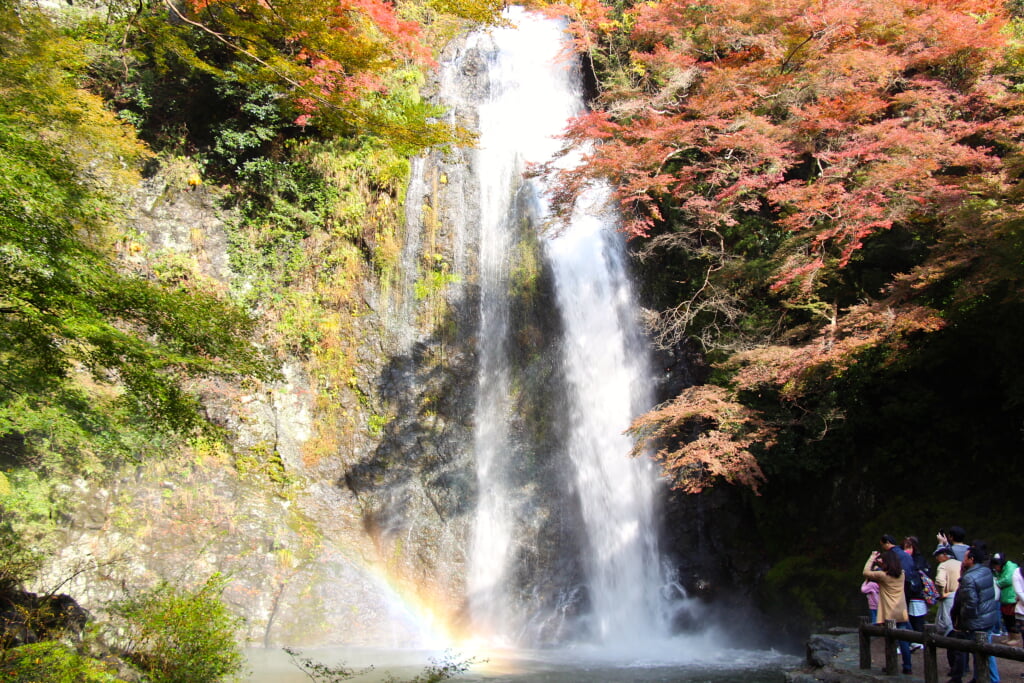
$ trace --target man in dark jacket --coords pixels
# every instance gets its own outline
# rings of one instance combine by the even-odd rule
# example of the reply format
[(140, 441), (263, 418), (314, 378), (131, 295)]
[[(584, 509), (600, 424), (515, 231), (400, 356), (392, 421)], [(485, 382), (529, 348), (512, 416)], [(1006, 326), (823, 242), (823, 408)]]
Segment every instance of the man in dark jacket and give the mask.
[[(995, 591), (993, 572), (984, 564), (988, 559), (983, 550), (973, 546), (966, 551), (962, 566), (962, 572), (956, 599), (959, 604), (957, 630), (966, 632), (981, 631), (988, 633), (987, 641), (991, 642), (993, 634), (998, 631), (1001, 621), (999, 599)], [(996, 657), (989, 657), (990, 681), (994, 683), (1000, 683)], [(974, 663), (976, 673), (980, 658), (975, 654)]]

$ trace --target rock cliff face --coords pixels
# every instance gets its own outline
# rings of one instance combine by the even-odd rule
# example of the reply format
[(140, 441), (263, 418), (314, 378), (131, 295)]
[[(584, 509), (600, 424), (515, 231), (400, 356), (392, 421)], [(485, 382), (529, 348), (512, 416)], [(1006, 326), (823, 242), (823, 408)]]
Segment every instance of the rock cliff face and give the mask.
[[(79, 502), (65, 524), (65, 540), (40, 580), (41, 588), (65, 582), (64, 589), (95, 611), (127, 589), (167, 579), (193, 584), (218, 571), (233, 578), (224, 596), (246, 620), (248, 640), (258, 645), (299, 644), (306, 646), (334, 643), (373, 644), (414, 642), (416, 627), (381, 577), (385, 574), (377, 548), (368, 541), (364, 502), (346, 484), (346, 453), (311, 461), (304, 450), (325, 407), (301, 358), (290, 358), (283, 361), (279, 381), (264, 385), (207, 383), (197, 387), (209, 418), (230, 433), (231, 453), (212, 444), (196, 443), (184, 453), (168, 453), (165, 461), (128, 466), (102, 481), (75, 481), (69, 498)], [(217, 206), (215, 192), (181, 181), (186, 175), (180, 163), (168, 165), (136, 190), (134, 223), (141, 235), (129, 258), (175, 260), (212, 286), (226, 289), (231, 278), (224, 214)], [(373, 387), (382, 371), (380, 353), (387, 331), (372, 309), (359, 324), (367, 354), (360, 361), (359, 384)], [(352, 434), (348, 452), (372, 452), (375, 443), (364, 431)], [(357, 401), (348, 397), (327, 410), (348, 411)]]

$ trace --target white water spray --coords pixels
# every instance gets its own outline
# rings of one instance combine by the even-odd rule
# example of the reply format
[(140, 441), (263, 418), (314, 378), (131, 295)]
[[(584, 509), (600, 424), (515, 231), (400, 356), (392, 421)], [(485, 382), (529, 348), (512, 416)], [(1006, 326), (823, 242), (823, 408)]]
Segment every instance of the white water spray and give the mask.
[(662, 584), (654, 513), (656, 476), (647, 458), (628, 459), (633, 443), (625, 433), (638, 407), (651, 405), (643, 382), (648, 376), (645, 349), (632, 327), (632, 312), (636, 310), (622, 258), (621, 236), (613, 232), (614, 217), (602, 210), (608, 193), (594, 190), (574, 216), (567, 231), (548, 245), (555, 272), (559, 305), (565, 325), (564, 364), (571, 391), (569, 455), (574, 464), (590, 552), (585, 557), (599, 639), (628, 647), (646, 642), (666, 632), (659, 591)]
[[(648, 460), (628, 458), (632, 443), (623, 433), (638, 410), (647, 407), (645, 349), (632, 324), (634, 304), (624, 266), (622, 239), (614, 232), (615, 216), (601, 210), (608, 193), (594, 191), (563, 233), (546, 241), (564, 331), (562, 368), (569, 399), (559, 419), (566, 422), (565, 466), (572, 470), (579, 513), (582, 555), (589, 609), (588, 637), (626, 647), (666, 634), (659, 596), (661, 581), (653, 511), (656, 476)], [(510, 452), (509, 287), (509, 253), (518, 203), (529, 195), (535, 220), (544, 221), (548, 212), (543, 184), (522, 179), (528, 163), (552, 160), (568, 118), (583, 110), (577, 66), (567, 55), (562, 24), (512, 8), (506, 15), (515, 26), (472, 35), (466, 48), (487, 57), (487, 97), (478, 103), (479, 145), (473, 164), (480, 186), (480, 267), (481, 317), (475, 445), (479, 492), (467, 582), (474, 625), (493, 639), (512, 644), (526, 617), (507, 588), (532, 510), (512, 495), (508, 482)], [(446, 68), (441, 92), (453, 93), (459, 88), (446, 86), (466, 68), (456, 60)]]

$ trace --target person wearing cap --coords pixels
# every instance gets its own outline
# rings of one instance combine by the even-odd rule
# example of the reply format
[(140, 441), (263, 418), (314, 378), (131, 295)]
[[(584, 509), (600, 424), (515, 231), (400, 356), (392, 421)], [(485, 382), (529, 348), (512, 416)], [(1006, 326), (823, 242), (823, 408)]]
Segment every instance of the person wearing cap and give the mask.
[(1007, 559), (1002, 552), (993, 553), (990, 563), (990, 567), (995, 578), (996, 585), (999, 591), (999, 597), (1003, 628), (1007, 634), (1016, 633), (1015, 615), (1016, 597), (1013, 586), (1013, 575), (1018, 571), (1018, 565), (1011, 560)]
[(950, 546), (941, 546), (932, 553), (938, 563), (934, 582), (939, 593), (939, 598), (936, 611), (935, 623), (940, 633), (944, 635), (953, 629), (953, 625), (950, 613), (958, 586), (961, 572), (961, 562), (955, 558), (953, 550)]
[[(953, 549), (947, 545), (941, 545), (934, 551), (933, 555), (938, 562), (934, 583), (939, 593), (939, 599), (936, 606), (935, 625), (940, 635), (950, 635), (954, 628), (951, 612), (955, 598), (961, 572), (961, 562), (955, 558)], [(946, 659), (951, 673), (959, 671), (961, 677), (967, 663), (963, 660), (964, 653), (951, 649), (946, 649)]]

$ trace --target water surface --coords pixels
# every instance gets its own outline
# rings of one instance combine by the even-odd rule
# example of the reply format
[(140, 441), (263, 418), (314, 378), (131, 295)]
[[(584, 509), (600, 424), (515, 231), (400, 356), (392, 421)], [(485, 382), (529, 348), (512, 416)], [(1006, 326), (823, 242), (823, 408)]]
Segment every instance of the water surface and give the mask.
[[(479, 661), (454, 681), (571, 683), (603, 683), (624, 682), (647, 683), (724, 683), (734, 681), (749, 683), (780, 683), (785, 680), (785, 671), (800, 665), (800, 658), (771, 650), (748, 650), (707, 647), (697, 655), (689, 652), (696, 643), (683, 639), (677, 651), (667, 650), (659, 654), (623, 658), (621, 653), (587, 647), (537, 651), (494, 651), (476, 656)], [(469, 657), (456, 651), (396, 650), (364, 648), (329, 648), (302, 651), (303, 656), (332, 666), (343, 665), (355, 669), (373, 666), (373, 670), (350, 679), (356, 683), (375, 683), (388, 680), (390, 675), (399, 681), (408, 681), (420, 674), (431, 661), (440, 662), (448, 655), (461, 662)], [(281, 649), (252, 649), (247, 652), (249, 675), (245, 680), (255, 683), (307, 683), (310, 679), (293, 664)]]

